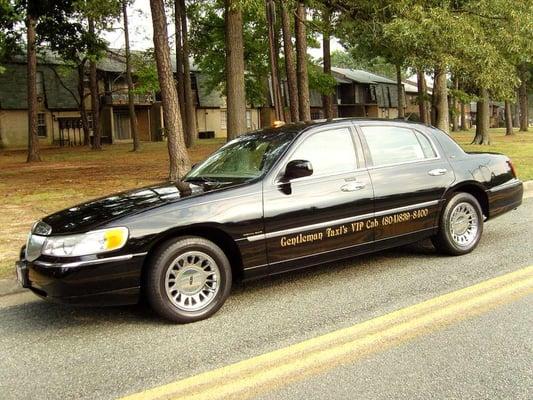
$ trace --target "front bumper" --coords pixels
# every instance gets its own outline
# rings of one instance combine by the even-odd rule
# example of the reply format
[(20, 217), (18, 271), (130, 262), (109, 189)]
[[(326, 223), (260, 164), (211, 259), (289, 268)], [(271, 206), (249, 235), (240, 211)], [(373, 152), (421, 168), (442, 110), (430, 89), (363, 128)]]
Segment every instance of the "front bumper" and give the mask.
[(32, 262), (22, 259), (16, 263), (20, 283), (42, 298), (52, 302), (93, 306), (99, 306), (133, 304), (139, 302), (141, 274), (145, 253), (103, 258), (80, 260), (68, 262), (59, 262), (42, 257)]

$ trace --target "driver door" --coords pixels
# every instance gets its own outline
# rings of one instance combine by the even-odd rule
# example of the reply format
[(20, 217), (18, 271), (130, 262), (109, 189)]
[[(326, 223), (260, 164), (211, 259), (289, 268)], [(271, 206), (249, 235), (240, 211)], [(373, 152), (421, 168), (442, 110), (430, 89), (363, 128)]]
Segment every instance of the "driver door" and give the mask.
[[(351, 125), (344, 124), (309, 132), (295, 143), (277, 171), (264, 182), (264, 214), (267, 254), (271, 273), (276, 273), (339, 258), (362, 251), (372, 243), (374, 235), (372, 223), (374, 209), (373, 202), (373, 189), (369, 174), (363, 165), (361, 147)], [(284, 182), (283, 175), (287, 164), (293, 160), (305, 160), (311, 163), (313, 170), (312, 175)]]

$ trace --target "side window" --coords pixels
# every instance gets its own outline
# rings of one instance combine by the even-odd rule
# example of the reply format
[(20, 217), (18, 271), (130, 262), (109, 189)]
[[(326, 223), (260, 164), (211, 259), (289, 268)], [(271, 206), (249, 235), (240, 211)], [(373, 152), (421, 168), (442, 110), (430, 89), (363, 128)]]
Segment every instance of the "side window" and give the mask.
[(361, 128), (369, 148), (374, 166), (393, 164), (414, 161), (422, 160), (435, 157), (436, 155), (428, 139), (423, 135), (408, 128), (395, 127), (391, 126), (368, 126)]
[(432, 158), (436, 157), (436, 154), (428, 138), (424, 135), (418, 132), (415, 132), (417, 138), (422, 148), (425, 158)]
[(313, 167), (313, 176), (320, 176), (353, 171), (357, 169), (356, 155), (353, 142), (350, 131), (347, 127), (319, 132), (309, 137), (297, 148), (291, 157), (291, 160), (305, 160), (310, 161)]

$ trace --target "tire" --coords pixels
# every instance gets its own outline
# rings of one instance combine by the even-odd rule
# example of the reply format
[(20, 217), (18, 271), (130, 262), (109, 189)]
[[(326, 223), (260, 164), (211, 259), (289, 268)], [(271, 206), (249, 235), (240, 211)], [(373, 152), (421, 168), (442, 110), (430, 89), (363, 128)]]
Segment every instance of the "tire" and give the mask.
[(439, 252), (450, 255), (461, 255), (466, 254), (475, 249), (481, 238), (483, 230), (483, 214), (479, 203), (475, 197), (467, 193), (458, 192), (448, 200), (440, 217), (438, 233), (432, 239), (433, 244)]
[(161, 316), (176, 323), (188, 323), (198, 321), (209, 317), (219, 310), (228, 296), (232, 285), (232, 273), (230, 263), (226, 255), (217, 245), (210, 241), (200, 237), (189, 236), (172, 239), (164, 243), (155, 253), (146, 276), (146, 294), (149, 306)]

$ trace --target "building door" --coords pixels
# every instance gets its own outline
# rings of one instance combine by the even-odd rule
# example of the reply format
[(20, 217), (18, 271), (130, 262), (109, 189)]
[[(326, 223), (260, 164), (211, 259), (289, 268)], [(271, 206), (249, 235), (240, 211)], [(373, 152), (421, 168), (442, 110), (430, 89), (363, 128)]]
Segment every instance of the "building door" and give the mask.
[(59, 127), (59, 143), (61, 147), (66, 146), (74, 146), (83, 145), (83, 132), (81, 118), (77, 117), (69, 117), (63, 118), (57, 118)]
[(114, 121), (115, 139), (120, 140), (124, 140), (131, 139), (130, 120), (129, 116), (127, 112), (114, 112)]

